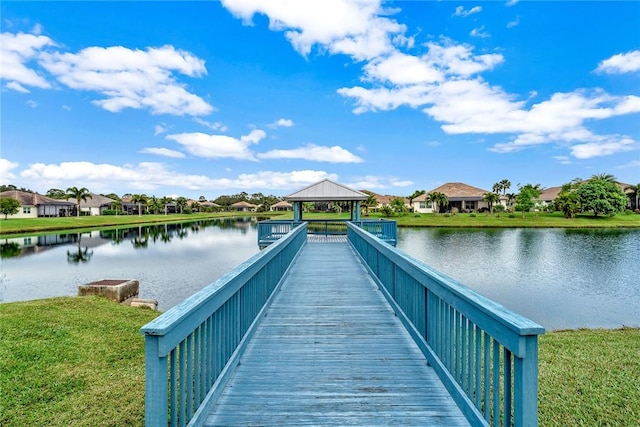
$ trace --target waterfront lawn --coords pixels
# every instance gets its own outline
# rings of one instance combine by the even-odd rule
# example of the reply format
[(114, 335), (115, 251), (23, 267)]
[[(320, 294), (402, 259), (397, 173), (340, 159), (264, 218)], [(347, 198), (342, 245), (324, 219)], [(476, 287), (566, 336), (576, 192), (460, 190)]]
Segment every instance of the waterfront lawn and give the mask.
[(540, 379), (539, 410), (541, 426), (637, 426), (640, 419), (640, 387), (638, 383), (640, 376), (640, 329), (626, 328), (617, 330), (583, 330), (561, 331), (544, 334), (540, 340)]
[[(521, 212), (509, 213), (461, 213), (455, 214), (409, 213), (387, 217), (377, 212), (370, 212), (369, 216), (362, 215), (361, 220), (370, 220), (387, 219), (397, 221), (398, 227), (450, 227), (473, 228), (640, 228), (640, 214), (630, 213), (624, 213), (618, 214), (613, 217), (595, 217), (591, 214), (581, 214), (573, 219), (566, 219), (561, 212), (548, 213), (544, 212), (527, 212), (523, 218)], [(348, 220), (350, 216), (349, 212), (340, 214), (324, 213), (303, 213), (303, 219), (307, 220), (322, 219), (337, 219)], [(293, 216), (291, 211), (273, 219), (286, 219), (291, 220)]]
[[(0, 425), (8, 427), (64, 425), (69, 426), (144, 426), (144, 340), (138, 329), (159, 314), (151, 310), (127, 307), (96, 297), (64, 297), (37, 301), (0, 304)], [(640, 417), (640, 388), (637, 384), (640, 373), (640, 329), (626, 328), (619, 330), (580, 330), (547, 333), (540, 338), (540, 379), (539, 410), (541, 426), (633, 426)]]
[(99, 297), (67, 297), (35, 301), (0, 304), (0, 426), (142, 426), (144, 417), (144, 338), (139, 331), (140, 327), (160, 314), (152, 310), (123, 306)]

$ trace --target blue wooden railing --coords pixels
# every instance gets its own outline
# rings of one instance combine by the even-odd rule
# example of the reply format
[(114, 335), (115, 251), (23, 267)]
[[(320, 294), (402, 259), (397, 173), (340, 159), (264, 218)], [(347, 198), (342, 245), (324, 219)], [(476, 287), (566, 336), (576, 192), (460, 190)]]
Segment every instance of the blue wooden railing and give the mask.
[(423, 263), (386, 244), (356, 226), (348, 225), (348, 240), (359, 254), (378, 283), (381, 289), (467, 418), (475, 425), (536, 426), (538, 421), (537, 405), (538, 383), (538, 335), (544, 333), (543, 327), (478, 294)]
[[(308, 234), (313, 235), (347, 235), (347, 222), (349, 222), (356, 225), (367, 231), (384, 241), (394, 246), (397, 244), (397, 223), (393, 221), (381, 219), (377, 220), (363, 220), (357, 221), (326, 219), (319, 219), (317, 220), (305, 220), (307, 226)], [(280, 239), (299, 223), (289, 220), (266, 220), (258, 223), (258, 243), (261, 248), (265, 247)]]
[(147, 426), (184, 426), (189, 423), (198, 424), (217, 397), (220, 388), (218, 384), (224, 383), (228, 374), (237, 364), (237, 357), (253, 333), (257, 319), (270, 303), (274, 291), (285, 276), (288, 268), (306, 239), (307, 229), (304, 223), (265, 250), (251, 258), (215, 282), (147, 324), (141, 330), (145, 337), (146, 384), (145, 390), (145, 421)]

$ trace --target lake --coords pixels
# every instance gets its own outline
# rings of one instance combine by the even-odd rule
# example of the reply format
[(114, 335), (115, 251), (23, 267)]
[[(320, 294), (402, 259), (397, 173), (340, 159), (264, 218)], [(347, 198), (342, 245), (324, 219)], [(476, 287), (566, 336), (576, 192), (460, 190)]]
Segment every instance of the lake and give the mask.
[[(640, 326), (640, 230), (510, 229), (472, 229), (400, 228), (398, 248), (486, 296), (550, 329)], [(7, 302), (77, 294), (78, 285), (104, 279), (134, 279), (140, 281), (140, 298), (158, 299), (160, 310), (165, 311), (220, 277), (257, 252), (257, 221), (250, 218), (211, 220), (180, 224), (169, 224), (98, 231), (2, 239), (2, 264), (0, 268), (0, 301)]]

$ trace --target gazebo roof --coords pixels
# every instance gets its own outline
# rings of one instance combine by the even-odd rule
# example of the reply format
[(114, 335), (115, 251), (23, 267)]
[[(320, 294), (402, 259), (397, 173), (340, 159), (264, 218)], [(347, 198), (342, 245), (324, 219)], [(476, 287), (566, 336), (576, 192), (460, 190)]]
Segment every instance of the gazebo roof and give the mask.
[(341, 184), (326, 179), (302, 189), (284, 197), (285, 201), (291, 202), (339, 201), (362, 201), (368, 198), (366, 194), (349, 188)]

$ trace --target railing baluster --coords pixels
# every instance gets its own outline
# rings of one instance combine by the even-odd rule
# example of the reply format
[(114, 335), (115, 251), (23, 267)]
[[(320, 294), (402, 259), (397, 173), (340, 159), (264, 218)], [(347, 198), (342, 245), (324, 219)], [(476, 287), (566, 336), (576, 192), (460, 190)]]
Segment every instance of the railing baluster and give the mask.
[(512, 368), (511, 353), (508, 349), (504, 348), (504, 363), (503, 388), (504, 392), (503, 405), (503, 413), (504, 418), (503, 425), (507, 426), (511, 426), (512, 412)]

